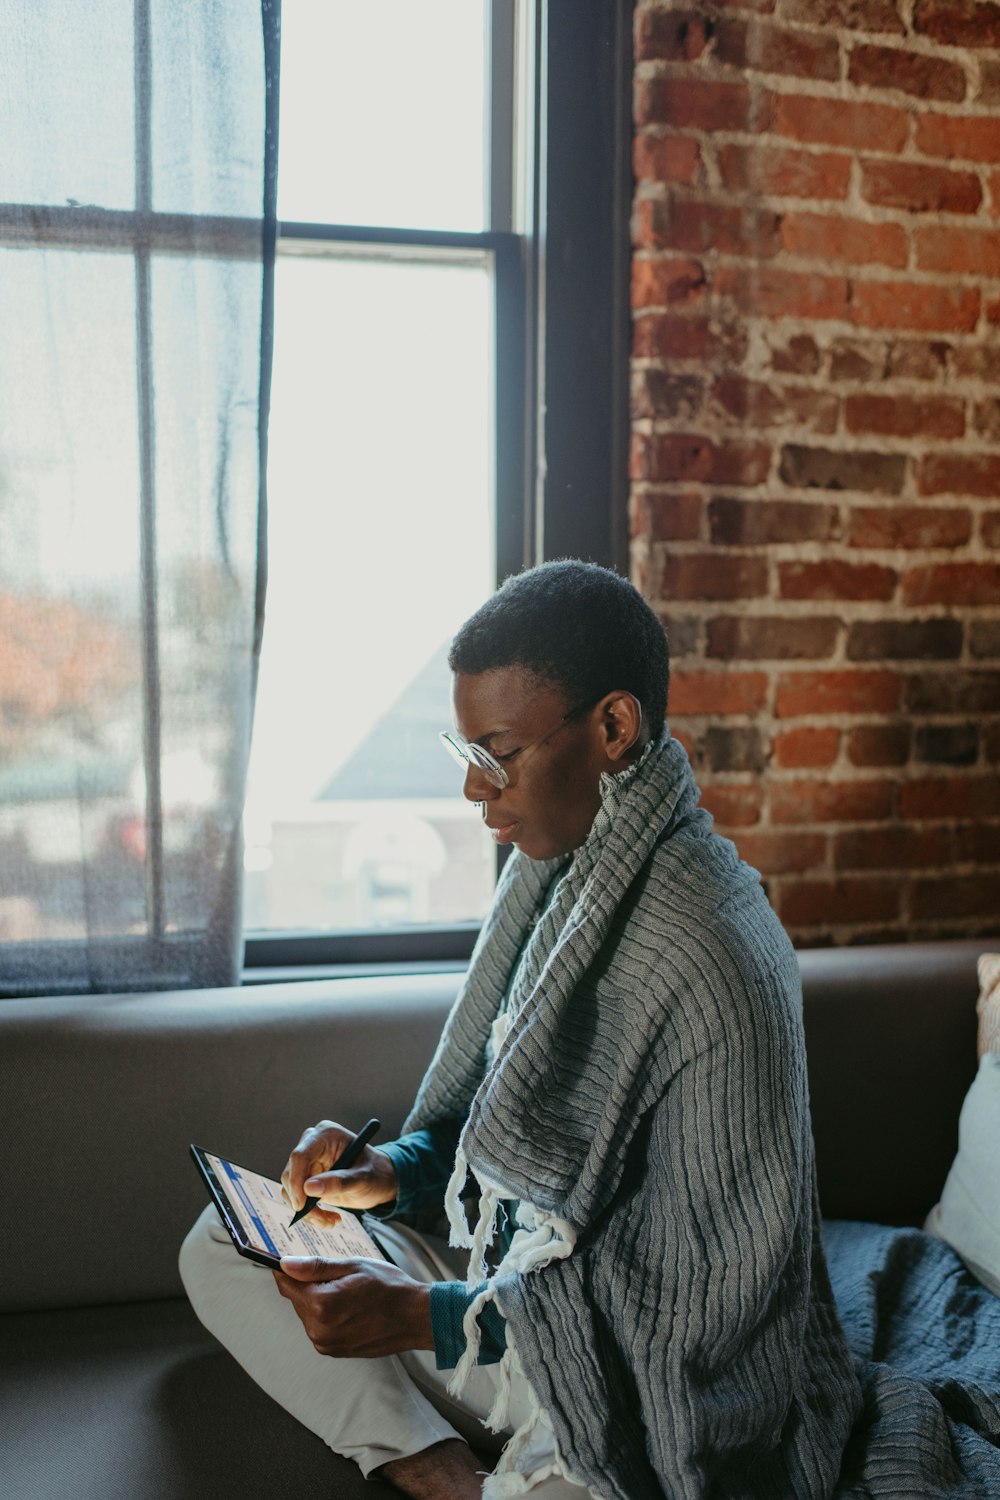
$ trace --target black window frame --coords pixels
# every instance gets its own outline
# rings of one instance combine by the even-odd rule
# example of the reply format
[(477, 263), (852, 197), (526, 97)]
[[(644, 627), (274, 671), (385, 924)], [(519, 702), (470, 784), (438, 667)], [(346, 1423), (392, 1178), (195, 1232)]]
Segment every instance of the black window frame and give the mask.
[[(513, 194), (509, 132), (495, 130), (490, 231), (476, 234), (279, 223), (279, 245), (333, 242), (413, 255), (444, 250), (486, 253), (494, 261), (496, 293), (496, 428), (497, 580), (546, 559), (574, 555), (628, 573), (628, 402), (633, 0), (494, 0), (491, 20), (492, 78), (507, 100), (512, 98), (514, 26), (524, 57), (525, 94), (518, 126), (527, 133), (520, 155), (531, 166), (522, 233), (510, 229)], [(390, 930), (250, 932), (245, 936), (244, 984), (320, 976), (433, 971), (464, 968), (479, 932), (478, 922)]]

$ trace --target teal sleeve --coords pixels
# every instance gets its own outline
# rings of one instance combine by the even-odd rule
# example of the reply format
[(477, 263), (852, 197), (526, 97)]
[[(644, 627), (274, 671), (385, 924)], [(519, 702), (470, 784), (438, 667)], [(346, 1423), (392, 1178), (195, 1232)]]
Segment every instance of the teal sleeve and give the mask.
[[(432, 1283), (430, 1293), (430, 1309), (437, 1369), (446, 1369), (455, 1367), (467, 1347), (462, 1325), (465, 1314), (472, 1300), (486, 1286), (485, 1282), (472, 1290), (462, 1281)], [(482, 1339), (477, 1364), (493, 1364), (499, 1362), (506, 1349), (506, 1332), (505, 1319), (494, 1301), (489, 1301), (477, 1317)]]
[(392, 1159), (397, 1172), (398, 1188), (396, 1200), (375, 1210), (375, 1216), (383, 1218), (413, 1212), (441, 1204), (453, 1169), (458, 1140), (462, 1128), (459, 1120), (447, 1120), (402, 1136), (378, 1148)]

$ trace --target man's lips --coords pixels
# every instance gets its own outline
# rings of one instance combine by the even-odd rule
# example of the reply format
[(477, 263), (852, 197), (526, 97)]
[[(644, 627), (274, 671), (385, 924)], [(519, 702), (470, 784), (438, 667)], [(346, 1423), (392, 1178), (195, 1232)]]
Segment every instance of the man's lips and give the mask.
[(489, 829), (495, 838), (502, 840), (502, 836), (509, 834), (516, 828), (517, 824), (516, 820), (504, 823), (496, 823), (484, 820), (488, 829)]

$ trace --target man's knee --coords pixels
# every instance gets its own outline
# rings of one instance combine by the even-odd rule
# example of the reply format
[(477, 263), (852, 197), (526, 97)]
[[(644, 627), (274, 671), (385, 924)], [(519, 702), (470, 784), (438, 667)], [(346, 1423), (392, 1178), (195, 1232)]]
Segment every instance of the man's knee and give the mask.
[[(181, 1279), (190, 1301), (197, 1311), (201, 1295), (221, 1273), (229, 1269), (230, 1257), (235, 1254), (231, 1242), (225, 1234), (214, 1206), (209, 1204), (193, 1225), (181, 1246), (178, 1263)], [(225, 1242), (219, 1241), (219, 1230), (225, 1237)]]

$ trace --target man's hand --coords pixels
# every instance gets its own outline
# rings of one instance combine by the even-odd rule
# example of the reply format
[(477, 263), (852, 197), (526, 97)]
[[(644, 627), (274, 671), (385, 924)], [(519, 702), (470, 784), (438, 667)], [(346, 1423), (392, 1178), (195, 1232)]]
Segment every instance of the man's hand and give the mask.
[(387, 1262), (364, 1259), (319, 1259), (284, 1257), (281, 1271), (273, 1273), (280, 1294), (291, 1301), (312, 1344), (320, 1354), (340, 1357), (375, 1358), (411, 1350), (434, 1348), (430, 1314), (430, 1288)]
[[(367, 1145), (353, 1166), (341, 1174), (330, 1170), (353, 1138), (353, 1133), (332, 1121), (325, 1120), (304, 1132), (281, 1174), (283, 1196), (295, 1212), (304, 1206), (307, 1197), (317, 1197), (357, 1210), (368, 1209), (393, 1202), (397, 1196), (398, 1182), (395, 1168), (390, 1158), (375, 1148)], [(317, 1227), (330, 1227), (338, 1223), (341, 1217), (339, 1213), (316, 1206), (307, 1221)]]

